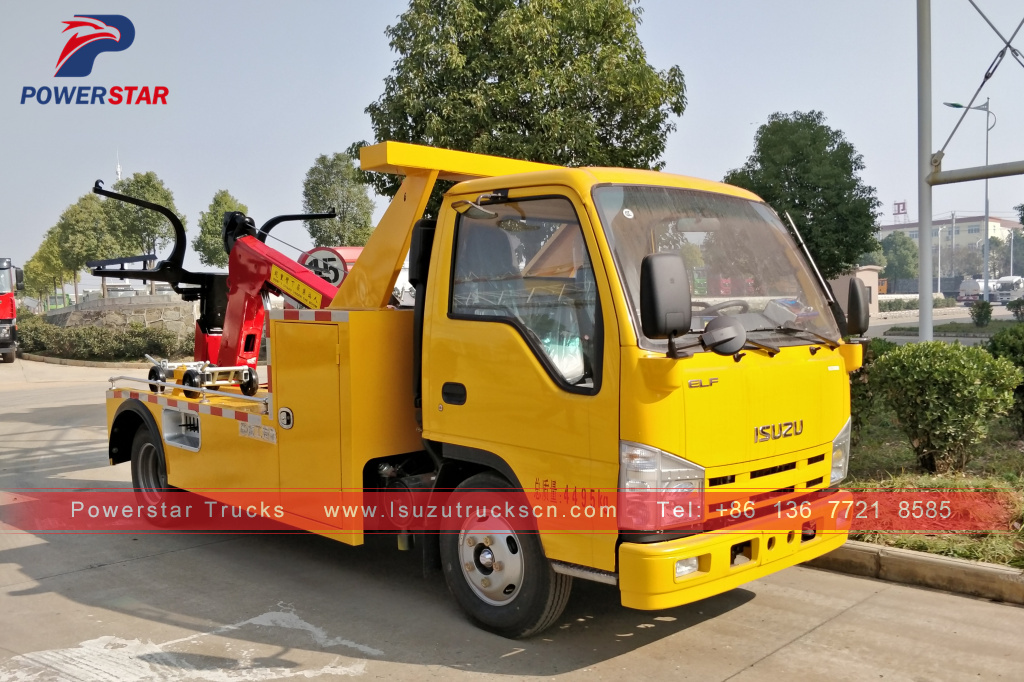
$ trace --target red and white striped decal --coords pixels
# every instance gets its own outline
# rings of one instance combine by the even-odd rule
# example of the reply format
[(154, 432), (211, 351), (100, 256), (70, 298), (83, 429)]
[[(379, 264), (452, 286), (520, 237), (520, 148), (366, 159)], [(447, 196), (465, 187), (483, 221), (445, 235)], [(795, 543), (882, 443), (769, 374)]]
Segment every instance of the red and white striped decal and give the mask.
[(106, 391), (106, 399), (134, 399), (158, 405), (181, 412), (192, 412), (231, 419), (255, 425), (262, 425), (262, 416), (244, 411), (202, 404), (146, 393), (142, 393), (125, 389), (116, 389)]
[(270, 320), (276, 320), (318, 322), (347, 322), (349, 313), (343, 310), (319, 309), (314, 310), (304, 309), (292, 310), (294, 309), (275, 309), (270, 310)]

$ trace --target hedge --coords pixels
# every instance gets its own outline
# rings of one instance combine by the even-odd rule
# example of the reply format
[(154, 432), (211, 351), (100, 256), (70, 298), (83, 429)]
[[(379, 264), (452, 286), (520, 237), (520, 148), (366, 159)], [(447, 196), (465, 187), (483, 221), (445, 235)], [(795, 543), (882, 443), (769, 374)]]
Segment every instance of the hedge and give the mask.
[(193, 356), (194, 332), (189, 332), (180, 341), (175, 333), (165, 330), (144, 327), (135, 323), (122, 330), (96, 326), (88, 326), (63, 328), (48, 323), (38, 316), (19, 317), (18, 329), (19, 347), (23, 352), (44, 354), (68, 359), (112, 361), (143, 360), (145, 354), (160, 358), (179, 358)]

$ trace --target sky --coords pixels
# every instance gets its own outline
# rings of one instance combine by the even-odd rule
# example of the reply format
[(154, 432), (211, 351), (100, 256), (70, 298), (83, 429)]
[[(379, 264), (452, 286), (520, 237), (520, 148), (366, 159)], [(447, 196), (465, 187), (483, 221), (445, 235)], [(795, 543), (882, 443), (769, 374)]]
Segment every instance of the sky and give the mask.
[[(65, 208), (90, 190), (96, 178), (112, 185), (118, 160), (125, 175), (153, 170), (173, 192), (177, 208), (186, 215), (191, 236), (216, 191), (225, 188), (247, 206), (258, 225), (277, 214), (300, 212), (303, 176), (318, 155), (343, 151), (354, 140), (375, 138), (364, 107), (379, 97), (395, 59), (383, 30), (408, 6), (407, 0), (188, 1), (136, 3), (108, 0), (33, 2), (0, 0), (6, 18), (0, 28), (0, 255), (23, 265)], [(686, 78), (688, 106), (667, 142), (665, 171), (718, 180), (751, 155), (755, 131), (774, 112), (821, 110), (864, 157), (862, 177), (882, 201), (880, 224), (891, 224), (894, 201), (906, 201), (910, 220), (918, 220), (916, 2), (886, 0), (643, 0), (644, 18), (639, 30), (650, 64), (661, 70), (678, 64)], [(968, 102), (1003, 43), (967, 0), (932, 0), (933, 151), (942, 146), (962, 112), (943, 106), (944, 101)], [(82, 13), (127, 15), (137, 34), (129, 50), (99, 54), (90, 77), (54, 78), (54, 67), (68, 37), (62, 23)], [(997, 120), (989, 143), (990, 163), (1024, 160), (1024, 69), (1008, 56), (985, 86), (977, 103), (988, 97)], [(160, 85), (169, 89), (166, 105), (115, 106), (20, 103), (23, 87)], [(985, 162), (985, 113), (972, 110), (945, 151), (944, 170), (981, 165)], [(934, 188), (933, 216), (983, 214), (983, 181)], [(1013, 206), (1024, 202), (1024, 176), (990, 180), (990, 211), (993, 216), (1014, 218)], [(1024, 18), (1020, 0), (974, 0), (1007, 38)], [(312, 244), (300, 223), (280, 225), (273, 234), (303, 249)], [(375, 218), (383, 214), (387, 201), (377, 196)], [(201, 268), (191, 250), (185, 266)], [(1013, 43), (1024, 51), (1024, 31)], [(99, 286), (86, 276), (83, 287)]]

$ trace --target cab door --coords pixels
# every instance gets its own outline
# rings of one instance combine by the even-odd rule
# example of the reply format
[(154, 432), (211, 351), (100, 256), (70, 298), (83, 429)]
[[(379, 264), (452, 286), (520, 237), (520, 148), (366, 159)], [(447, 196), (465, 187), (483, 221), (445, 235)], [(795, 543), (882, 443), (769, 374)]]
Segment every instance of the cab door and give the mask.
[[(596, 257), (596, 241), (582, 204), (567, 188), (545, 187), (510, 191), (509, 197), (460, 214), (448, 208), (442, 213), (428, 280), (424, 334), (423, 405), (424, 437), (469, 449), (460, 452), (501, 461), (510, 469), (534, 506), (555, 502), (580, 509), (614, 503), (614, 478), (607, 480), (608, 466), (597, 467), (605, 478), (595, 476), (594, 459), (618, 461), (617, 336), (601, 259)], [(548, 533), (542, 538), (548, 558), (614, 570), (614, 550), (595, 552), (595, 537), (614, 543), (614, 534)], [(476, 200), (475, 196), (451, 197), (451, 201)]]

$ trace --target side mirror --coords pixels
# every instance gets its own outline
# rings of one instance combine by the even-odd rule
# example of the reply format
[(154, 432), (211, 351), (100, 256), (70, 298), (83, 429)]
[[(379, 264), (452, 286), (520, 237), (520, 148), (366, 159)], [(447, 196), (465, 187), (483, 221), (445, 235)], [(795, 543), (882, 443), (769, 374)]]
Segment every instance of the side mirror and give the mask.
[(689, 281), (682, 258), (676, 253), (658, 253), (648, 255), (643, 258), (640, 275), (640, 308), (642, 329), (645, 336), (652, 339), (664, 339), (690, 332), (691, 314), (691, 299)]
[(16, 289), (19, 291), (25, 291), (24, 274), (23, 269), (19, 268), (15, 268)]
[(870, 313), (867, 288), (860, 279), (853, 277), (850, 282), (849, 294), (847, 310), (848, 315), (847, 328), (847, 335), (855, 337), (861, 336), (869, 329)]
[(739, 352), (746, 343), (745, 329), (741, 322), (735, 318), (724, 316), (718, 316), (709, 321), (701, 338), (701, 343), (705, 349), (710, 350), (720, 355), (728, 356)]

